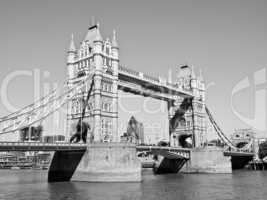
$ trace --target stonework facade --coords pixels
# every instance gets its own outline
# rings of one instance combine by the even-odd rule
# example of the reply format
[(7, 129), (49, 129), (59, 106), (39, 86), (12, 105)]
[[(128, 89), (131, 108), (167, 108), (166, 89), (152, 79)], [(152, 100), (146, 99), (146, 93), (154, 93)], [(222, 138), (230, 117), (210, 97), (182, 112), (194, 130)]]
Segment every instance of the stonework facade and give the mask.
[[(190, 138), (192, 147), (200, 147), (204, 145), (206, 132), (206, 123), (205, 100), (205, 85), (201, 70), (198, 77), (195, 75), (194, 68), (186, 65), (179, 68), (179, 73), (177, 79), (177, 83), (175, 83), (184, 89), (188, 91), (192, 91), (193, 95), (192, 104), (189, 109), (185, 112), (184, 116), (184, 120), (179, 121), (178, 126), (175, 131), (171, 135), (171, 142), (173, 146), (181, 146), (179, 139), (182, 135), (185, 138)], [(170, 108), (170, 117), (172, 117), (175, 110), (177, 110), (184, 99), (181, 97), (176, 101), (174, 106)]]
[[(168, 103), (169, 119), (171, 119), (175, 110), (177, 110), (181, 102), (185, 98), (192, 97), (192, 105), (184, 115), (184, 121), (180, 121), (178, 126), (175, 131), (170, 134), (170, 141), (173, 146), (179, 146), (179, 137), (182, 135), (187, 135), (191, 137), (192, 141), (192, 146), (198, 147), (203, 145), (206, 128), (205, 121), (205, 86), (202, 75), (196, 76), (192, 67), (186, 66), (182, 66), (179, 71), (179, 75), (176, 83), (171, 83), (162, 78), (157, 78), (120, 66), (119, 65), (119, 49), (115, 30), (111, 41), (108, 39), (104, 40), (100, 33), (99, 24), (93, 24), (89, 28), (85, 37), (77, 49), (72, 36), (69, 48), (67, 53), (68, 83), (70, 88), (77, 84), (90, 74), (94, 74), (94, 87), (87, 105), (84, 121), (89, 123), (95, 141), (106, 142), (120, 142), (120, 136), (118, 130), (118, 90), (121, 90), (144, 96), (148, 96), (169, 102)], [(88, 84), (86, 88), (69, 101), (67, 117), (68, 121), (67, 125), (68, 134), (71, 136), (75, 131), (75, 127), (81, 115), (84, 101), (90, 86)], [(180, 97), (177, 100), (176, 96)]]
[[(117, 94), (119, 55), (118, 46), (116, 38), (116, 33), (114, 30), (112, 41), (108, 39), (104, 40), (100, 33), (99, 24), (93, 24), (89, 28), (84, 40), (80, 43), (80, 47), (76, 48), (73, 37), (72, 36), (68, 52), (67, 64), (68, 70), (68, 85), (71, 87), (78, 83), (86, 76), (91, 73), (95, 73), (94, 80), (94, 87), (87, 106), (84, 121), (88, 122), (91, 128), (91, 133), (93, 133), (95, 141), (110, 142), (118, 141), (117, 130), (118, 117), (117, 108), (117, 104), (118, 98)], [(75, 130), (75, 127), (82, 113), (83, 101), (86, 97), (90, 86), (89, 84), (84, 91), (80, 91), (76, 96), (69, 101), (68, 108), (68, 129), (69, 135), (73, 134)]]

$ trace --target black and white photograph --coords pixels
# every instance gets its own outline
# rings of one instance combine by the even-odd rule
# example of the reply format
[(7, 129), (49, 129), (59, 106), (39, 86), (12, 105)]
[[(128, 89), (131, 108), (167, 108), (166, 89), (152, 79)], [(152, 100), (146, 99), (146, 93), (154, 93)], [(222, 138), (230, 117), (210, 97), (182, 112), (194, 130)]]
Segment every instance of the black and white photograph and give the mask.
[(267, 0), (80, 0), (0, 0), (0, 200), (267, 200)]

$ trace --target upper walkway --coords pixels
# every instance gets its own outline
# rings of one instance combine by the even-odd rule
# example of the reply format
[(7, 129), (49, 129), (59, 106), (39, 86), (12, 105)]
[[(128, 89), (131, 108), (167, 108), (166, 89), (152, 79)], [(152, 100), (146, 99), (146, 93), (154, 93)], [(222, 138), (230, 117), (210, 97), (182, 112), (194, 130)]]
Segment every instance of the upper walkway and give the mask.
[(171, 83), (170, 83), (165, 79), (158, 77), (159, 78), (148, 75), (144, 74), (145, 73), (135, 71), (122, 66), (119, 66), (119, 89), (128, 91), (145, 96), (149, 96), (155, 98), (165, 100), (176, 100), (178, 96), (185, 97), (193, 97), (193, 96), (192, 92), (184, 89), (175, 84)]
[(228, 151), (224, 151), (224, 156), (243, 156), (241, 157), (248, 156), (253, 156), (256, 154), (254, 152), (248, 151), (230, 151), (226, 150)]

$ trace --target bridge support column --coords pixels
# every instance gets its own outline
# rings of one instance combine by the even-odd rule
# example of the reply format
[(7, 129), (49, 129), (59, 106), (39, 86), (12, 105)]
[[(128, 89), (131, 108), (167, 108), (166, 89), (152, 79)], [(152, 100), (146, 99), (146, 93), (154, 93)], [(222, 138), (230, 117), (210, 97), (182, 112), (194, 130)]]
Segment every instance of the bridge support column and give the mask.
[(99, 182), (141, 182), (141, 164), (136, 155), (136, 146), (132, 144), (120, 143), (96, 143), (88, 146), (87, 150), (84, 155), (79, 165), (72, 178), (72, 180), (78, 181)]
[(205, 104), (203, 101), (195, 100), (195, 98), (192, 102), (192, 108), (193, 114), (192, 113), (193, 127), (193, 145), (195, 148), (199, 148), (203, 146), (204, 142), (204, 138), (206, 130), (205, 117)]
[(94, 141), (98, 142), (102, 139), (101, 136), (101, 82), (102, 78), (101, 76), (101, 72), (100, 70), (96, 70), (94, 79), (95, 77), (94, 95), (94, 131)]
[(113, 90), (114, 96), (112, 100), (112, 104), (113, 116), (112, 124), (113, 130), (112, 128), (113, 138), (113, 142), (119, 142), (120, 140), (118, 130), (118, 80), (117, 77), (114, 81), (113, 79)]
[(223, 151), (222, 149), (218, 149), (212, 148), (213, 149), (204, 148), (206, 149), (203, 148), (199, 149), (192, 149), (191, 154), (190, 161), (186, 163), (185, 167), (182, 170), (182, 172), (189, 173), (232, 173), (231, 161), (229, 157), (224, 156)]

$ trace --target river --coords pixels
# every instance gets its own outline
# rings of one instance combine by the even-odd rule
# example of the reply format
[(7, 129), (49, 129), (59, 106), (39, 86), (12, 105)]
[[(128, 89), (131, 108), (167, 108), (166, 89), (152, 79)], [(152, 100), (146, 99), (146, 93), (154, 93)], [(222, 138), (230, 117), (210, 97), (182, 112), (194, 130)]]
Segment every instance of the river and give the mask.
[(143, 182), (139, 183), (97, 183), (75, 182), (49, 183), (46, 182), (47, 171), (31, 170), (0, 170), (0, 199), (3, 200), (88, 200), (233, 200), (267, 200), (267, 171), (236, 171), (232, 174), (182, 174), (154, 175), (149, 169), (143, 170)]

